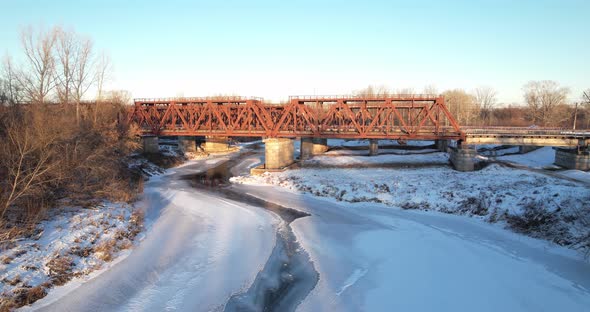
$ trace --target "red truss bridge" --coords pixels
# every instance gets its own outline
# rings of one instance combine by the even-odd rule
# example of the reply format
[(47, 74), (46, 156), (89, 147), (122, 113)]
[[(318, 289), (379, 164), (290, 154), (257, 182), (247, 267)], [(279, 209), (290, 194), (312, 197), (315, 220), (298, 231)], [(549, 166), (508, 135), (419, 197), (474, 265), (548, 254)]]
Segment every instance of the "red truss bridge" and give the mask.
[(363, 139), (396, 139), (403, 140), (414, 139), (423, 140), (446, 139), (460, 140), (466, 138), (458, 123), (446, 107), (442, 96), (426, 95), (397, 95), (374, 97), (348, 96), (292, 96), (287, 104), (276, 105), (264, 103), (261, 98), (245, 97), (168, 98), (160, 99), (136, 99), (130, 115), (131, 120), (139, 125), (143, 135), (167, 136), (218, 136), (223, 137), (242, 136), (278, 138), (301, 137)]

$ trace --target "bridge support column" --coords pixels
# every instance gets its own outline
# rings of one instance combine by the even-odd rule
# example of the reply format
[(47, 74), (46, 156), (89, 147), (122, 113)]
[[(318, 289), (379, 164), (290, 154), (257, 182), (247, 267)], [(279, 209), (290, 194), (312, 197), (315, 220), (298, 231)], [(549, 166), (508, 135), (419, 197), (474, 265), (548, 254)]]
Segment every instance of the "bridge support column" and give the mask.
[(145, 136), (141, 138), (142, 143), (142, 147), (143, 153), (158, 153), (159, 151), (158, 137), (156, 136)]
[(554, 163), (559, 166), (569, 169), (586, 170), (590, 170), (590, 154), (588, 149), (571, 149), (555, 148), (555, 159)]
[(222, 152), (226, 152), (229, 150), (228, 137), (222, 137), (206, 136), (204, 147), (204, 150), (209, 153)]
[(449, 144), (449, 140), (444, 140), (440, 139), (442, 140), (435, 140), (435, 144), (436, 148), (437, 149), (442, 152), (447, 152), (447, 149)]
[(450, 160), (455, 170), (460, 171), (466, 172), (475, 170), (475, 158), (477, 154), (477, 150), (472, 146), (458, 144), (457, 148), (449, 148), (450, 156)]
[(191, 136), (179, 136), (178, 139), (178, 146), (181, 151), (185, 153), (188, 152), (196, 152), (196, 141), (195, 137)]
[(280, 169), (290, 165), (294, 162), (294, 147), (293, 140), (288, 138), (269, 138), (264, 141), (265, 145), (265, 169)]
[(374, 156), (378, 155), (378, 140), (376, 139), (370, 139), (369, 142), (369, 156)]
[(519, 146), (519, 154), (523, 154), (531, 152), (540, 148), (539, 146), (529, 145), (523, 145)]
[(300, 157), (302, 160), (307, 159), (315, 155), (322, 154), (328, 150), (327, 139), (321, 138), (317, 138), (301, 137), (301, 150)]

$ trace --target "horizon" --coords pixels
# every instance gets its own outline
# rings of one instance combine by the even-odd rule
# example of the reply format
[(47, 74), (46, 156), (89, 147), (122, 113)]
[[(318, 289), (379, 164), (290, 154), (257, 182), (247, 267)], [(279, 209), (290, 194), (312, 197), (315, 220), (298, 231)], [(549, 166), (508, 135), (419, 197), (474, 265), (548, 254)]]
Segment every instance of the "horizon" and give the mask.
[(0, 53), (12, 56), (17, 64), (21, 63), (20, 29), (29, 25), (48, 28), (58, 24), (93, 39), (96, 53), (105, 50), (112, 60), (114, 77), (107, 89), (129, 91), (133, 98), (214, 96), (220, 94), (262, 97), (273, 102), (283, 101), (294, 95), (329, 95), (348, 94), (371, 85), (384, 86), (393, 91), (408, 89), (420, 94), (426, 86), (435, 86), (438, 94), (451, 89), (463, 89), (469, 92), (480, 86), (489, 86), (498, 91), (498, 105), (523, 104), (522, 86), (532, 80), (553, 80), (570, 89), (568, 101), (577, 101), (590, 85), (588, 75), (590, 65), (583, 57), (590, 54), (590, 43), (583, 39), (590, 24), (583, 15), (590, 7), (588, 2), (572, 0), (532, 2), (491, 1), (439, 3), (435, 1), (420, 1), (416, 3), (374, 1), (345, 5), (334, 1), (321, 2), (276, 3), (261, 1), (245, 4), (233, 0), (221, 3), (176, 1), (166, 3), (133, 1), (122, 3), (114, 1), (94, 2), (76, 6), (63, 1), (40, 3), (31, 0), (7, 3), (7, 11), (15, 12), (0, 22), (0, 41), (4, 43)]

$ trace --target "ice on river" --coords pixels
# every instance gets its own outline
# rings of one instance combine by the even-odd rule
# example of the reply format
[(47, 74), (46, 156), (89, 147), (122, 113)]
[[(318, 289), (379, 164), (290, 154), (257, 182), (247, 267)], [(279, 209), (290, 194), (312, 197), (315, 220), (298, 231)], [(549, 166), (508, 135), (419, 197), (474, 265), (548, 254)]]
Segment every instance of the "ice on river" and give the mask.
[(51, 291), (48, 296), (34, 304), (32, 308), (44, 311), (161, 311), (168, 310), (191, 311), (208, 311), (222, 308), (232, 295), (247, 290), (267, 261), (275, 243), (277, 227), (280, 221), (277, 217), (260, 209), (215, 197), (193, 189), (177, 177), (188, 172), (193, 173), (209, 165), (202, 161), (195, 161), (187, 165), (168, 171), (166, 175), (153, 178), (146, 184), (144, 200), (140, 203), (146, 210), (146, 221), (149, 227), (145, 238), (131, 254), (108, 270), (86, 282), (75, 280), (64, 287), (59, 287)]

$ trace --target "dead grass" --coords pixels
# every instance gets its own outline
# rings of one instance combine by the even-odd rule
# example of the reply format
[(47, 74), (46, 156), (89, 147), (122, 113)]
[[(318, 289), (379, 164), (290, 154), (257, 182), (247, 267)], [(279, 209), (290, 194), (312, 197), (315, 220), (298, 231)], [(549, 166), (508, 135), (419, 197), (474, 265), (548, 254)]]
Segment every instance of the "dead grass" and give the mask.
[(59, 286), (64, 284), (70, 280), (73, 276), (72, 271), (74, 264), (71, 257), (65, 256), (57, 255), (44, 265), (49, 269), (49, 275), (52, 286), (53, 285)]
[(113, 259), (113, 255), (117, 250), (117, 241), (114, 239), (110, 239), (104, 241), (100, 243), (96, 246), (94, 248), (94, 253), (96, 257), (106, 262), (110, 261)]
[(11, 296), (7, 296), (6, 297), (4, 293), (0, 298), (0, 312), (8, 312), (26, 305), (32, 304), (34, 302), (46, 296), (47, 292), (46, 288), (42, 285), (34, 287), (20, 287), (13, 290)]

